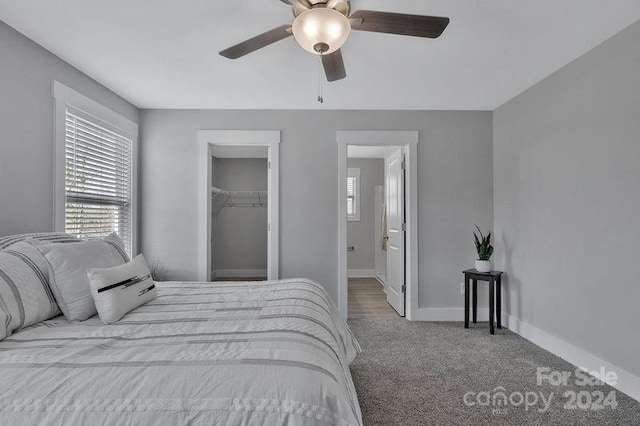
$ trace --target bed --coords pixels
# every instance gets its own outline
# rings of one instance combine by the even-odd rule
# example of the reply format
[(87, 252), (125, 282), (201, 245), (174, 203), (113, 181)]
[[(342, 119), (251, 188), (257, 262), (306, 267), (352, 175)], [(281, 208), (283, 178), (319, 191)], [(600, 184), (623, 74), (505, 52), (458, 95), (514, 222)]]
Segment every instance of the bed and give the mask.
[(103, 325), (96, 316), (81, 322), (68, 322), (62, 315), (26, 328), (0, 341), (0, 424), (91, 425), (97, 424), (176, 425), (198, 424), (301, 425), (362, 425), (361, 412), (348, 366), (359, 350), (358, 344), (321, 285), (309, 280), (297, 279), (249, 283), (213, 283), (175, 282), (157, 283), (158, 298), (132, 311), (115, 324)]

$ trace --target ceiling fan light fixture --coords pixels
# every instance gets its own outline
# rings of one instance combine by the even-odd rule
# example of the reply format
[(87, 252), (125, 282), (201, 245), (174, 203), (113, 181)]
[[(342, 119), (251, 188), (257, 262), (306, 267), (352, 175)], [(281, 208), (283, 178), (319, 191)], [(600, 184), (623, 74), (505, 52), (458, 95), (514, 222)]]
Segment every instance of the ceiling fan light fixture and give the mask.
[(294, 37), (299, 45), (308, 52), (318, 55), (324, 55), (332, 53), (341, 48), (348, 38), (351, 29), (351, 25), (349, 19), (341, 13), (333, 9), (327, 8), (314, 8), (306, 11), (297, 16), (292, 25), (292, 30)]

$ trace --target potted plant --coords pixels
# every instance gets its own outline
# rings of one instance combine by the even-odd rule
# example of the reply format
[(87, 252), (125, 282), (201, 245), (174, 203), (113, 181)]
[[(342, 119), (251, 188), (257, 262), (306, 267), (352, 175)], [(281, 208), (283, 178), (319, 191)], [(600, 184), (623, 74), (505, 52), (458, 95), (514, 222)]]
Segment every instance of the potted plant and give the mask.
[(491, 263), (490, 259), (492, 255), (493, 251), (493, 247), (491, 244), (491, 235), (490, 231), (485, 237), (480, 229), (476, 226), (477, 231), (478, 229), (479, 237), (474, 231), (474, 240), (478, 257), (478, 258), (475, 262), (475, 269), (479, 272), (491, 272)]

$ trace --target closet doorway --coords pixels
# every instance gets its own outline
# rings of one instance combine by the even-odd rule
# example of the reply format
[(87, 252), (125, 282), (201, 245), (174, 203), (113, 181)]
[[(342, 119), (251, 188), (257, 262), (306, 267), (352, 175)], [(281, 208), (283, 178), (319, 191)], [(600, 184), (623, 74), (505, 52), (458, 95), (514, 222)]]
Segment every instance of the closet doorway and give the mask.
[(201, 130), (199, 134), (200, 152), (199, 198), (200, 202), (199, 217), (200, 228), (199, 239), (199, 276), (202, 281), (242, 281), (278, 279), (278, 188), (278, 166), (280, 131), (231, 131)]
[(212, 185), (211, 190), (212, 204), (212, 235), (210, 252), (211, 256), (211, 277), (213, 281), (258, 281), (267, 279), (268, 237), (268, 148), (260, 146), (254, 147), (219, 146), (213, 145), (212, 150)]

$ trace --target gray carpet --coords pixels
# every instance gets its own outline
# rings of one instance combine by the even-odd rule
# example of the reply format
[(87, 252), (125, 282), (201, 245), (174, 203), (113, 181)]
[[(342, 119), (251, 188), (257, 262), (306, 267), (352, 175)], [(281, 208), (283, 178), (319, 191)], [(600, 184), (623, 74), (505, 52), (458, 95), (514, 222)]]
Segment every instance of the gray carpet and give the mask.
[[(462, 323), (435, 323), (413, 322), (392, 318), (352, 319), (348, 321), (363, 349), (351, 367), (365, 425), (471, 425), (496, 424), (521, 425), (525, 424), (550, 425), (640, 425), (640, 403), (615, 390), (617, 409), (608, 404), (598, 410), (596, 402), (599, 390), (605, 396), (615, 389), (605, 385), (593, 386), (576, 384), (575, 367), (504, 328), (491, 337), (487, 323), (472, 324), (470, 329), (464, 329)], [(548, 367), (552, 370), (572, 372), (567, 385), (537, 384), (537, 367)], [(564, 392), (575, 392), (577, 396), (583, 390), (581, 405), (573, 409), (565, 409), (565, 403), (570, 402)], [(498, 398), (492, 403), (494, 392), (500, 385), (513, 403), (498, 405), (502, 400)], [(528, 391), (531, 407), (525, 408), (518, 395), (525, 397)], [(553, 393), (548, 409), (544, 412), (541, 392), (546, 400)], [(478, 396), (481, 403), (486, 404), (487, 395), (480, 392), (489, 392), (489, 405), (478, 405)], [(538, 395), (538, 403), (534, 406), (533, 391)], [(467, 401), (477, 405), (465, 405), (464, 397), (468, 392)]]

